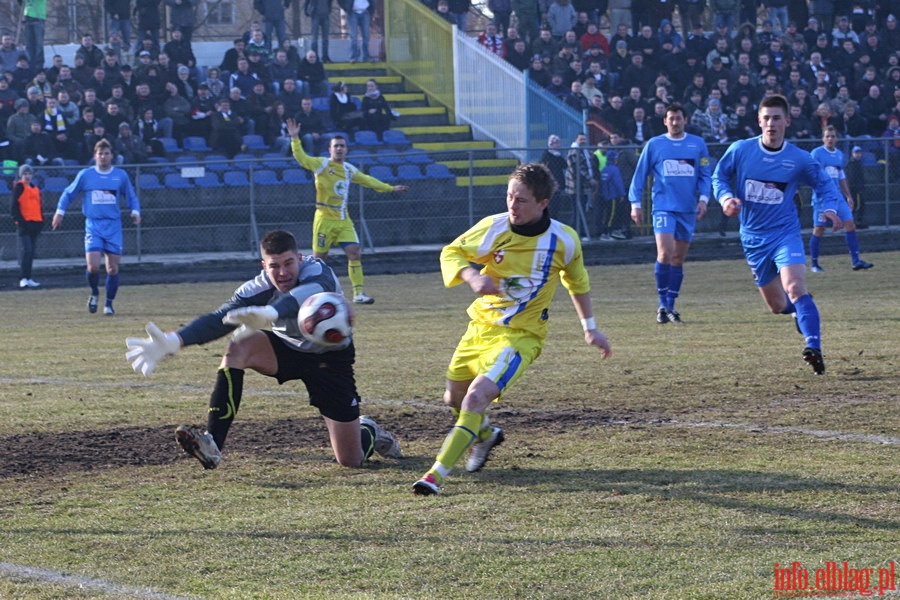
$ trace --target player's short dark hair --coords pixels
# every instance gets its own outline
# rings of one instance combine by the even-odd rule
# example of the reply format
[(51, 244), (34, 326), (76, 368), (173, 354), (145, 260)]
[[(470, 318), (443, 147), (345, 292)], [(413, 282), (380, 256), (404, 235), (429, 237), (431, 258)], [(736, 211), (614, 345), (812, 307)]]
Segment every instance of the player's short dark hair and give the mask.
[(667, 106), (665, 114), (667, 115), (670, 113), (676, 113), (680, 112), (684, 117), (685, 113), (683, 106), (677, 102), (673, 102)]
[(298, 248), (297, 242), (294, 236), (290, 232), (283, 230), (273, 230), (264, 235), (260, 243), (261, 253), (269, 255), (273, 255), (282, 254), (286, 252), (297, 252)]
[(530, 189), (538, 201), (546, 199), (549, 200), (553, 195), (557, 188), (557, 184), (554, 177), (550, 171), (545, 165), (538, 163), (527, 163), (519, 166), (510, 174), (509, 180), (518, 182)]
[(765, 108), (780, 108), (784, 111), (785, 115), (789, 115), (789, 107), (787, 99), (783, 95), (775, 94), (765, 98), (760, 102), (759, 107), (760, 109)]

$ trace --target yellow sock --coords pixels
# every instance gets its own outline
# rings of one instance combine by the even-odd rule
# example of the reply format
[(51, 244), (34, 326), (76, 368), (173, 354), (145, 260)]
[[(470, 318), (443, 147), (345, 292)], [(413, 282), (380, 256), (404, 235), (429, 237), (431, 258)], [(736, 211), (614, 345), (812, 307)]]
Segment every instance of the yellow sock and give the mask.
[(489, 416), (484, 413), (482, 422), (478, 434), (478, 441), (480, 442), (484, 441), (490, 437), (493, 431), (490, 422)]
[(458, 419), (455, 426), (448, 435), (437, 457), (435, 464), (428, 472), (434, 475), (438, 482), (442, 481), (451, 471), (453, 467), (468, 449), (478, 438), (478, 434), (483, 416), (477, 413), (464, 410), (460, 410)]
[(361, 260), (348, 260), (348, 273), (352, 288), (352, 292), (354, 296), (358, 295), (364, 291), (364, 278)]

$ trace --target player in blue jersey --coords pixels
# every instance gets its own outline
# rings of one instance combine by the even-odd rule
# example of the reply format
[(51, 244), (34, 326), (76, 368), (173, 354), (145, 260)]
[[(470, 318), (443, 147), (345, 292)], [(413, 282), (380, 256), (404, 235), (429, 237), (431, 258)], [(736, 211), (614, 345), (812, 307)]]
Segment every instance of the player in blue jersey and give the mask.
[(657, 249), (655, 273), (659, 303), (656, 322), (663, 324), (670, 322), (682, 323), (680, 315), (675, 309), (675, 302), (679, 295), (683, 279), (683, 265), (694, 234), (696, 219), (705, 216), (710, 195), (710, 165), (708, 149), (702, 138), (685, 132), (686, 119), (681, 104), (673, 103), (667, 107), (664, 122), (668, 133), (651, 138), (642, 150), (629, 191), (632, 219), (637, 225), (642, 223), (642, 198), (648, 176), (654, 176), (651, 190), (652, 204), (652, 219)]
[[(812, 157), (824, 167), (826, 172), (833, 180), (846, 199), (846, 203), (840, 203), (838, 207), (838, 213), (844, 224), (845, 240), (850, 254), (853, 270), (871, 269), (874, 265), (861, 259), (859, 253), (859, 245), (852, 211), (854, 202), (849, 187), (844, 170), (845, 161), (842, 151), (837, 148), (838, 135), (834, 126), (827, 126), (823, 133), (823, 146), (815, 148), (811, 152)], [(812, 197), (813, 215), (813, 230), (809, 245), (812, 272), (823, 272), (824, 270), (819, 264), (820, 241), (823, 235), (828, 221), (821, 211), (821, 204), (819, 195), (814, 193)]]
[(105, 255), (107, 276), (105, 283), (106, 299), (103, 313), (110, 316), (115, 314), (113, 305), (119, 286), (119, 267), (123, 246), (123, 236), (119, 200), (124, 198), (134, 224), (139, 224), (141, 220), (139, 201), (127, 173), (122, 169), (112, 166), (113, 155), (111, 144), (106, 140), (100, 140), (94, 147), (95, 165), (81, 170), (74, 180), (62, 193), (52, 220), (52, 229), (56, 230), (60, 226), (69, 205), (78, 194), (82, 194), (82, 212), (85, 217), (85, 233), (84, 244), (87, 267), (86, 275), (91, 291), (87, 304), (88, 312), (97, 313), (98, 305), (101, 255)]
[(806, 346), (802, 354), (804, 360), (811, 365), (816, 374), (824, 374), (825, 365), (821, 349), (819, 310), (806, 288), (806, 261), (798, 212), (793, 199), (800, 184), (808, 184), (821, 198), (821, 210), (832, 222), (835, 232), (843, 226), (838, 213), (838, 205), (844, 202), (828, 174), (806, 151), (784, 141), (785, 131), (790, 122), (787, 100), (781, 94), (764, 98), (759, 107), (758, 120), (763, 135), (733, 143), (718, 162), (712, 177), (713, 193), (727, 216), (740, 216), (740, 236), (745, 255), (761, 295), (771, 311), (776, 314), (795, 314), (797, 328), (805, 338)]

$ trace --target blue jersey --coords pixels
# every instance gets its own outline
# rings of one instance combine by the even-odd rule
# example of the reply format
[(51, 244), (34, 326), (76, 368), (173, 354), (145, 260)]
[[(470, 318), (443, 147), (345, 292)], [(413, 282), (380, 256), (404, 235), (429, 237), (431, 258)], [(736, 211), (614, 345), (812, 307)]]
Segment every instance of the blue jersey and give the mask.
[(653, 210), (658, 211), (696, 213), (698, 194), (701, 200), (708, 201), (710, 194), (710, 165), (708, 149), (701, 137), (686, 133), (681, 139), (674, 139), (665, 134), (651, 138), (644, 147), (638, 161), (629, 192), (629, 200), (632, 205), (640, 206), (647, 176), (653, 174), (653, 182), (651, 190)]
[(60, 197), (57, 207), (57, 212), (64, 214), (72, 200), (81, 192), (82, 196), (82, 212), (87, 219), (91, 220), (108, 219), (121, 220), (121, 210), (119, 206), (119, 199), (124, 197), (128, 207), (132, 213), (140, 213), (139, 201), (127, 173), (122, 169), (115, 167), (104, 173), (93, 166), (81, 170), (71, 184), (65, 189)]
[(733, 143), (718, 162), (712, 177), (713, 196), (720, 202), (730, 198), (741, 199), (740, 225), (741, 233), (764, 236), (796, 231), (800, 232), (800, 220), (793, 200), (800, 184), (806, 184), (823, 197), (824, 210), (837, 210), (838, 203), (843, 201), (831, 179), (820, 164), (807, 152), (786, 141), (778, 151), (763, 149), (761, 136)]
[[(812, 150), (810, 154), (816, 161), (824, 167), (826, 173), (830, 176), (837, 187), (840, 194), (843, 194), (840, 187), (840, 181), (846, 179), (844, 168), (845, 163), (844, 156), (841, 150), (837, 149), (830, 151), (823, 145)], [(814, 191), (812, 198), (812, 203), (814, 207), (820, 207), (822, 198)]]

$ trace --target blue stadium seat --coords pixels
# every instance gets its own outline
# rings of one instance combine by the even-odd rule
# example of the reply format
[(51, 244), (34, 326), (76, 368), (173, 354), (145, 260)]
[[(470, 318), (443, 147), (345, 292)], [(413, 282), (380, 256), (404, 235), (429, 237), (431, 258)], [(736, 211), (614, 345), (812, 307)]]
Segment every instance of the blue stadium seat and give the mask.
[(411, 148), (403, 152), (403, 159), (408, 163), (423, 165), (433, 163), (434, 161), (425, 151), (417, 148)]
[(405, 150), (411, 147), (412, 143), (403, 132), (398, 130), (389, 129), (384, 132), (382, 138), (385, 145), (398, 146), (400, 150)]
[(138, 190), (150, 190), (163, 189), (164, 186), (161, 185), (157, 176), (151, 173), (142, 173), (138, 176), (137, 183)]
[(312, 97), (313, 109), (320, 111), (328, 112), (330, 108), (329, 101), (329, 97)]
[(233, 170), (224, 172), (223, 181), (226, 186), (235, 186), (239, 187), (244, 186), (249, 186), (250, 184), (247, 173), (244, 171), (237, 171)]
[(873, 152), (863, 151), (861, 158), (861, 162), (862, 166), (874, 166), (878, 164), (876, 156)]
[(46, 178), (43, 183), (42, 188), (48, 192), (63, 192), (69, 183), (68, 178), (52, 176)]
[(277, 152), (270, 152), (263, 155), (264, 162), (260, 166), (270, 169), (282, 169), (291, 167), (297, 164), (293, 156), (287, 156)]
[(253, 154), (245, 153), (240, 153), (234, 156), (232, 168), (234, 169), (245, 170), (249, 171), (252, 168), (259, 166), (259, 162), (257, 162), (256, 158)]
[(168, 153), (178, 153), (182, 152), (182, 148), (178, 146), (176, 138), (162, 137), (157, 139), (161, 142), (164, 150)]
[(379, 163), (383, 165), (391, 165), (398, 166), (406, 163), (403, 156), (395, 149), (384, 149), (376, 151), (376, 157)]
[(267, 150), (271, 148), (265, 143), (263, 136), (255, 134), (249, 134), (243, 136), (242, 140), (243, 144), (247, 149), (248, 151), (261, 150)]
[(253, 180), (254, 184), (263, 185), (277, 185), (281, 183), (273, 170), (264, 169), (262, 170), (253, 170)]
[(228, 171), (234, 167), (225, 155), (214, 154), (210, 154), (205, 157), (204, 162), (206, 168), (214, 171), (221, 172)]
[(381, 165), (374, 165), (369, 171), (369, 175), (383, 182), (395, 182), (397, 179), (392, 170), (389, 166)]
[(202, 177), (194, 179), (194, 183), (197, 187), (210, 188), (222, 187), (223, 185), (217, 173), (208, 169)]
[(448, 167), (444, 164), (440, 163), (434, 163), (425, 165), (425, 176), (429, 178), (440, 179), (455, 178), (455, 177)]
[(166, 188), (175, 189), (185, 189), (194, 187), (191, 181), (181, 176), (180, 173), (169, 173), (164, 176), (164, 183)]
[(189, 136), (184, 138), (183, 142), (184, 150), (191, 152), (208, 152), (212, 151), (205, 138), (198, 136)]
[(366, 146), (379, 146), (383, 144), (378, 138), (375, 131), (367, 130), (360, 130), (355, 133), (354, 140), (355, 144)]
[(298, 168), (290, 168), (283, 171), (282, 176), (282, 182), (292, 184), (307, 184), (311, 182), (311, 180), (306, 170)]
[(402, 181), (425, 179), (419, 166), (415, 164), (406, 164), (397, 166), (397, 178)]
[(175, 163), (179, 168), (183, 166), (200, 166), (204, 164), (204, 160), (195, 156), (183, 155), (175, 158)]

